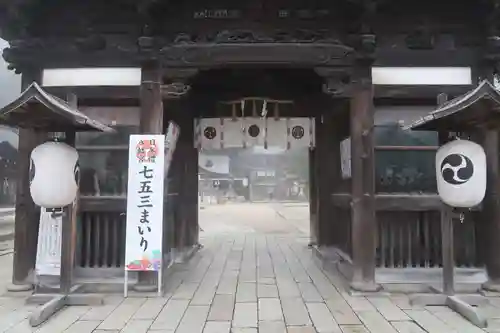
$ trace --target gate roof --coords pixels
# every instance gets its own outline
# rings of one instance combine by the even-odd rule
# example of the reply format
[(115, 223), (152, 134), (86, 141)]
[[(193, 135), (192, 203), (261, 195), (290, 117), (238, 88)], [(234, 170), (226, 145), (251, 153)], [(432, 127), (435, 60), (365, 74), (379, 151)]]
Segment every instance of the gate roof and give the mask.
[(483, 80), (476, 88), (463, 95), (449, 101), (440, 106), (429, 114), (425, 116), (406, 127), (406, 129), (419, 130), (442, 131), (456, 132), (473, 130), (479, 128), (500, 129), (500, 92), (487, 80)]
[(99, 122), (88, 117), (76, 108), (71, 106), (65, 101), (44, 91), (36, 82), (33, 82), (17, 99), (0, 109), (0, 124), (8, 125), (13, 127), (28, 128), (55, 132), (59, 132), (71, 130), (80, 131), (98, 131), (111, 132), (115, 130)]

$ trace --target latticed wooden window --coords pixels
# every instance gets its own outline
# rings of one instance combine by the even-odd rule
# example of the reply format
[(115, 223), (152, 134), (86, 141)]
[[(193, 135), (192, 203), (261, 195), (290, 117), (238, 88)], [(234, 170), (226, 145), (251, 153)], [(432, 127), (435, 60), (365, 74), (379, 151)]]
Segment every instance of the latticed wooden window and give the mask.
[(94, 118), (116, 129), (117, 133), (78, 133), (76, 144), (80, 154), (81, 184), (80, 188), (82, 196), (111, 196), (126, 197), (127, 183), (128, 147), (129, 135), (138, 133), (139, 123), (139, 109), (135, 107), (104, 107), (102, 108), (82, 108), (85, 113)]
[(433, 107), (379, 107), (375, 114), (375, 128), (376, 188), (377, 192), (393, 193), (397, 192), (428, 193), (436, 193), (436, 188), (434, 159), (438, 143), (438, 136), (436, 132), (428, 132), (403, 130), (403, 126), (433, 110)]

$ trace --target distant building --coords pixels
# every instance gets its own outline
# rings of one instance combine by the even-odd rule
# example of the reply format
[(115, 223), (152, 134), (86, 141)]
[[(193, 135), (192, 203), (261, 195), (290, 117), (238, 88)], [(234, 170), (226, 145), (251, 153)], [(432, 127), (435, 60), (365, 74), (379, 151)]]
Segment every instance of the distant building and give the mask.
[[(299, 199), (298, 196), (293, 196), (292, 191), (293, 184), (298, 184), (303, 187), (307, 185), (306, 177), (302, 177), (297, 171), (304, 167), (303, 174), (307, 175), (308, 171), (307, 160), (308, 150), (302, 150), (294, 152), (272, 149), (257, 148), (250, 150), (237, 148), (200, 153), (199, 159), (200, 191), (205, 193), (214, 192), (214, 188), (220, 192), (229, 193), (244, 198), (250, 201), (260, 201), (267, 200), (271, 197), (275, 200), (282, 200)], [(302, 154), (306, 162), (303, 166), (296, 166), (301, 163), (292, 159)]]

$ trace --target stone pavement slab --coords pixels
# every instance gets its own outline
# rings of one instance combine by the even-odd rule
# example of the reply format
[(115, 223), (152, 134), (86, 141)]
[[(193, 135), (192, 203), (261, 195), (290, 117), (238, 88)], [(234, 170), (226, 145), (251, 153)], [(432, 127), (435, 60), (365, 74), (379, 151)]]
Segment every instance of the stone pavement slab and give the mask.
[[(276, 217), (275, 212), (249, 215), (237, 221), (245, 226), (238, 234), (234, 228), (223, 234), (204, 233), (201, 241), (205, 246), (191, 261), (173, 274), (168, 284), (169, 290), (165, 297), (136, 297), (125, 299), (119, 295), (108, 295), (105, 300), (105, 305), (98, 307), (67, 307), (37, 329), (30, 328), (27, 319), (34, 307), (25, 305), (24, 299), (0, 295), (0, 332), (19, 333), (35, 332), (58, 333), (64, 332), (79, 333), (103, 333), (120, 332), (143, 333), (382, 333), (450, 333), (500, 332), (500, 297), (490, 297), (491, 304), (480, 309), (489, 319), (490, 327), (486, 330), (478, 329), (450, 310), (442, 307), (420, 307), (411, 305), (407, 295), (392, 295), (384, 297), (353, 297), (343, 290), (338, 278), (323, 270), (315, 260), (300, 229), (293, 225), (287, 230), (282, 220), (279, 228), (271, 227), (273, 234), (256, 232), (265, 229), (265, 221), (260, 221), (252, 231), (250, 219)], [(10, 281), (12, 255), (0, 256), (0, 266), (7, 268), (0, 272), (0, 289)]]
[(236, 303), (233, 317), (232, 326), (239, 328), (256, 328), (258, 322), (257, 303)]

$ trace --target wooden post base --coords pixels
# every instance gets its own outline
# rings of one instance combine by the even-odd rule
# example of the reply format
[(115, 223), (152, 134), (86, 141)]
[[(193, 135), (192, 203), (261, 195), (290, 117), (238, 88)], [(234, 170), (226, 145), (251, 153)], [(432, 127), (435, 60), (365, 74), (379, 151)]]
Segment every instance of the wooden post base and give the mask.
[(202, 245), (198, 243), (190, 247), (186, 247), (182, 249), (180, 249), (176, 248), (172, 249), (174, 261), (174, 263), (179, 264), (185, 263), (191, 260), (196, 253), (201, 249), (202, 249)]
[(354, 281), (353, 280), (350, 284), (350, 288), (355, 292), (371, 293), (375, 293), (379, 292), (383, 289), (382, 286), (374, 282)]
[(471, 295), (449, 296), (442, 294), (417, 294), (410, 297), (410, 302), (412, 305), (427, 306), (447, 306), (454, 311), (458, 313), (473, 324), (480, 328), (487, 328), (487, 321), (478, 311), (476, 307), (480, 305), (488, 304), (489, 302), (486, 298), (480, 295)]
[(105, 304), (103, 296), (94, 294), (78, 294), (79, 286), (72, 289), (75, 293), (71, 293), (67, 295), (61, 294), (37, 294), (33, 295), (27, 299), (27, 304), (37, 304), (42, 305), (32, 313), (29, 318), (30, 326), (37, 327), (46, 321), (60, 310), (66, 306), (97, 306)]
[(500, 281), (496, 280), (497, 281), (491, 280), (489, 280), (482, 285), (482, 287), (485, 291), (497, 293), (500, 293)]
[(34, 285), (32, 284), (11, 284), (7, 286), (7, 291), (10, 292), (23, 292), (30, 291), (34, 289)]

